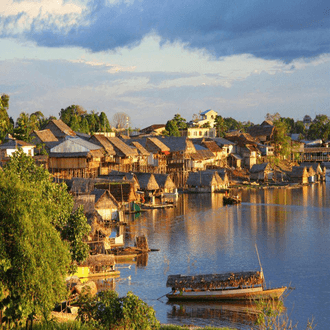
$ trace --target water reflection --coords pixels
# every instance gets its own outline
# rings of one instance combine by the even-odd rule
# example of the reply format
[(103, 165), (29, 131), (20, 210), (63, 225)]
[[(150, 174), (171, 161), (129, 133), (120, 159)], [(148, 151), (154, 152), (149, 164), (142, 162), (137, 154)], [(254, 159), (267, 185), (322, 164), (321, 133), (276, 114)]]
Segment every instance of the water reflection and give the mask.
[[(201, 325), (213, 324), (214, 320), (210, 317), (212, 313), (219, 316), (219, 321), (223, 320), (224, 313), (205, 311), (206, 317), (192, 319), (188, 314), (180, 316), (175, 314), (181, 307), (172, 307), (156, 299), (167, 293), (166, 284), (167, 274), (184, 274), (188, 275), (259, 269), (259, 265), (255, 251), (255, 243), (257, 243), (267, 283), (273, 286), (293, 286), (297, 289), (288, 297), (288, 309), (294, 321), (305, 325), (307, 318), (314, 316), (320, 329), (327, 328), (330, 318), (327, 307), (330, 303), (330, 284), (328, 280), (330, 257), (329, 251), (330, 247), (330, 197), (328, 184), (314, 184), (303, 188), (281, 189), (254, 189), (238, 191), (243, 204), (224, 206), (222, 200), (223, 194), (188, 194), (180, 195), (175, 208), (162, 210), (152, 210), (142, 213), (139, 218), (127, 218), (128, 225), (124, 229), (125, 245), (132, 245), (136, 236), (146, 235), (150, 247), (161, 251), (149, 253), (147, 263), (136, 264), (135, 271), (125, 269), (121, 270), (121, 277), (132, 275), (132, 282), (123, 281), (117, 284), (116, 289), (120, 295), (125, 295), (128, 291), (132, 291), (155, 308), (158, 319), (163, 323), (173, 323), (177, 322)], [(230, 326), (238, 328), (245, 328), (243, 320)], [(233, 322), (226, 318), (227, 323)], [(241, 322), (241, 326), (236, 325)]]

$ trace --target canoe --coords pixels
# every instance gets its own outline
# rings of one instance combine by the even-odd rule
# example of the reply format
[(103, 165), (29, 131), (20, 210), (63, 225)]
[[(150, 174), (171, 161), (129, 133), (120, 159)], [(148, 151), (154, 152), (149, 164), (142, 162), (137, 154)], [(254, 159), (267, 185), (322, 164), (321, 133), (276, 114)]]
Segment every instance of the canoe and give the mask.
[(287, 288), (283, 287), (264, 290), (261, 286), (256, 288), (231, 289), (221, 290), (200, 290), (178, 291), (173, 292), (166, 295), (170, 301), (184, 301), (203, 300), (214, 301), (245, 300), (275, 299), (279, 299)]

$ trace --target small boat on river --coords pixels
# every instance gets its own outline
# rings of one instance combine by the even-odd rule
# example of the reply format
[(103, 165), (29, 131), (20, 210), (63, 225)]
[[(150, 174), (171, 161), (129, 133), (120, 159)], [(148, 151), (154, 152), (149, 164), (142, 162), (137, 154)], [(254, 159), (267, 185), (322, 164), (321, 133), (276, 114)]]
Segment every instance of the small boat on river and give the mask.
[(283, 287), (271, 289), (265, 289), (263, 271), (249, 271), (234, 273), (213, 274), (189, 276), (179, 275), (169, 275), (168, 277), (166, 286), (172, 288), (172, 292), (166, 295), (170, 301), (179, 300), (197, 300), (221, 300), (225, 301), (232, 300), (240, 300), (273, 299), (279, 299), (287, 288)]
[(237, 204), (241, 203), (241, 199), (237, 196), (231, 195), (225, 195), (223, 198), (223, 203), (226, 204)]

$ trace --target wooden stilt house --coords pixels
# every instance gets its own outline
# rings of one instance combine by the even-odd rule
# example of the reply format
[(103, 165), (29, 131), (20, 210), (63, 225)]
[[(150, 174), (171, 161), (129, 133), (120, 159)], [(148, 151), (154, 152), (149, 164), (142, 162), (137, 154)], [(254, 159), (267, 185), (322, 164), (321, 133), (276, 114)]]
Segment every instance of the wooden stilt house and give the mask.
[(214, 171), (201, 171), (197, 172), (190, 172), (185, 186), (187, 191), (196, 192), (208, 192), (208, 193), (217, 191), (218, 190), (222, 189), (221, 184), (222, 181), (218, 174)]

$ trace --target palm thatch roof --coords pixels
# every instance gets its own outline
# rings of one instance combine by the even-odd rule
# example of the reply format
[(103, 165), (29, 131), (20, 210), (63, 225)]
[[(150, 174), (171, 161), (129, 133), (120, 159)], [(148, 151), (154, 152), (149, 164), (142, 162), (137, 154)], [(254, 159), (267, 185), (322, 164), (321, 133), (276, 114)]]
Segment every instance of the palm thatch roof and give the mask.
[(178, 152), (191, 153), (195, 153), (196, 151), (195, 146), (194, 146), (192, 141), (186, 137), (185, 137), (184, 137), (163, 136), (158, 139), (170, 149), (170, 152)]
[(186, 183), (187, 186), (198, 187), (210, 187), (217, 184), (222, 181), (218, 174), (214, 171), (202, 171), (198, 172), (190, 172)]
[(215, 141), (202, 141), (202, 145), (204, 146), (213, 153), (217, 153), (222, 152), (222, 148), (220, 147), (219, 146)]
[(256, 173), (263, 172), (267, 170), (270, 170), (270, 166), (269, 163), (263, 163), (261, 164), (255, 164), (251, 167), (250, 172), (251, 173)]
[(292, 169), (292, 171), (288, 173), (289, 176), (293, 178), (300, 178), (308, 175), (308, 172), (306, 167), (302, 166), (293, 166)]
[(104, 196), (109, 198), (115, 206), (119, 207), (119, 205), (117, 201), (114, 197), (109, 191), (110, 190), (104, 189), (95, 189), (90, 193), (93, 195), (95, 195), (95, 205), (97, 205), (98, 201)]
[(135, 173), (136, 176), (138, 180), (140, 187), (141, 190), (145, 190), (150, 191), (161, 189), (160, 188), (155, 178), (154, 174), (150, 173)]
[(169, 174), (154, 174), (154, 176), (160, 188), (171, 189), (175, 189), (177, 188), (173, 181), (172, 180)]
[(9, 149), (27, 147), (35, 147), (35, 145), (24, 141), (12, 139), (4, 143), (0, 144), (0, 149)]
[(72, 136), (72, 137), (76, 136), (76, 133), (67, 125), (61, 120), (59, 119), (60, 120), (52, 119), (49, 124), (47, 124), (46, 128), (51, 124), (55, 125), (61, 132), (68, 136)]
[(120, 157), (134, 157), (138, 155), (137, 151), (132, 148), (129, 146), (127, 144), (117, 137), (108, 137), (109, 142), (113, 145), (115, 152), (116, 150), (116, 155)]
[(90, 139), (91, 142), (99, 145), (104, 148), (104, 149), (108, 155), (115, 155), (116, 153), (114, 149), (112, 142), (111, 144), (107, 137), (101, 134), (94, 134)]
[(151, 152), (155, 153), (162, 152), (170, 152), (170, 148), (157, 138), (153, 137), (148, 137), (146, 140), (146, 149)]
[(301, 163), (300, 166), (311, 167), (312, 167), (316, 175), (317, 174), (324, 174), (324, 171), (319, 163), (309, 163), (303, 162), (305, 163)]
[(70, 192), (73, 193), (78, 194), (91, 193), (91, 192), (94, 188), (94, 179), (86, 178), (77, 178), (75, 177), (70, 180), (67, 181), (67, 184), (70, 189)]
[(47, 129), (43, 130), (34, 130), (31, 136), (36, 136), (42, 142), (55, 142), (59, 140), (55, 137), (55, 136), (50, 129)]
[(195, 289), (205, 289), (207, 290), (212, 289), (233, 287), (248, 286), (257, 286), (262, 285), (264, 280), (262, 272), (258, 271), (245, 271), (247, 272), (232, 273), (216, 274), (196, 275), (192, 276), (176, 275), (169, 275), (167, 281), (166, 286), (179, 290), (188, 288)]
[(148, 156), (150, 155), (150, 151), (149, 153), (140, 143), (136, 141), (132, 141), (131, 144), (137, 149), (138, 153), (144, 156)]
[(191, 159), (196, 160), (202, 160), (211, 159), (215, 158), (215, 155), (209, 150), (205, 148), (204, 149), (200, 149), (196, 150), (196, 153), (193, 153), (190, 155)]

